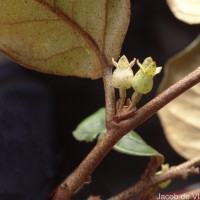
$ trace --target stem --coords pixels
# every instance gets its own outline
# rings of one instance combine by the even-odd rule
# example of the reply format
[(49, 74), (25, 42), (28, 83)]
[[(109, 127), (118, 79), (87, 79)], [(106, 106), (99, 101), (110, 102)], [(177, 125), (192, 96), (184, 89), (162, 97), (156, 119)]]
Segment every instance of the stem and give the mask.
[[(133, 117), (120, 122), (119, 125), (120, 126), (128, 132), (136, 127), (141, 124), (153, 115), (159, 110), (178, 96), (186, 91), (195, 85), (200, 82), (200, 67), (198, 67), (198, 68), (186, 76), (182, 79), (171, 86), (145, 105), (141, 108), (136, 111)], [(122, 135), (123, 137), (123, 132)]]
[[(141, 181), (148, 182), (151, 177), (155, 174), (160, 166), (163, 162), (163, 159), (158, 159), (158, 157), (150, 157), (150, 160), (144, 172), (141, 176)], [(156, 186), (151, 188), (150, 188), (139, 195), (139, 199), (141, 200), (152, 199), (151, 197), (154, 197), (154, 194), (158, 187)]]
[[(131, 130), (135, 128), (146, 120), (154, 114), (160, 109), (179, 95), (196, 84), (200, 82), (200, 66), (198, 68), (181, 80), (170, 87), (148, 103), (138, 110), (136, 111), (134, 116), (125, 120), (121, 121), (117, 123), (113, 121), (110, 122), (108, 132), (104, 136), (100, 142), (99, 142), (82, 162), (74, 172), (67, 178), (63, 182), (58, 188), (53, 195), (52, 200), (68, 200), (77, 190), (90, 176), (102, 160), (112, 148), (117, 141), (127, 133)], [(68, 196), (69, 197), (62, 198), (64, 195), (65, 189)]]
[(131, 103), (129, 107), (128, 106), (128, 110), (130, 110), (134, 108), (141, 98), (142, 96), (142, 94), (136, 91), (135, 91), (132, 96), (131, 99)]
[(105, 57), (103, 55), (102, 58), (103, 56), (102, 60), (101, 60), (104, 67), (103, 68), (103, 79), (105, 95), (106, 114), (106, 122), (107, 126), (112, 119), (115, 114), (115, 94), (114, 87), (112, 85), (112, 81), (111, 83), (112, 77), (112, 67), (108, 65), (108, 63)]
[(159, 175), (153, 176), (149, 178), (149, 181), (143, 180), (142, 180), (138, 182), (133, 186), (125, 190), (119, 194), (108, 199), (111, 200), (129, 200), (141, 193), (149, 189), (150, 188), (170, 179), (172, 179), (180, 177), (185, 179), (186, 178), (195, 174), (199, 174), (200, 172), (198, 168), (196, 167), (200, 166), (200, 156), (198, 157), (197, 157), (179, 165), (175, 167), (170, 168), (168, 172)]
[(126, 97), (126, 89), (124, 88), (120, 88), (119, 91), (120, 101), (119, 108), (122, 108), (124, 105)]
[[(113, 133), (115, 129), (111, 129), (113, 130), (107, 132), (104, 136), (101, 141), (99, 141), (95, 147), (93, 149), (85, 158), (75, 171), (62, 182), (54, 192), (50, 198), (52, 200), (69, 200), (72, 195), (79, 189), (79, 187), (83, 185), (86, 180), (88, 180), (88, 179), (94, 170), (99, 164), (102, 160), (112, 148), (113, 145), (118, 141), (119, 137), (116, 136), (118, 135)], [(63, 189), (61, 191), (60, 187), (61, 188)]]

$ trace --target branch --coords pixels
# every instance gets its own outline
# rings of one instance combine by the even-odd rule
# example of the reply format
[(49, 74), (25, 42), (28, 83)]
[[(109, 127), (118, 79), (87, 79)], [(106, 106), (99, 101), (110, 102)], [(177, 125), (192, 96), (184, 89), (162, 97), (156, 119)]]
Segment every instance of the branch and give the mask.
[(135, 112), (134, 116), (120, 122), (116, 123), (114, 120), (110, 121), (107, 133), (106, 133), (102, 139), (93, 149), (87, 156), (73, 173), (63, 181), (60, 186), (56, 189), (52, 195), (51, 200), (68, 200), (84, 183), (90, 176), (103, 159), (112, 148), (118, 140), (131, 130), (135, 128), (146, 120), (154, 114), (160, 109), (179, 95), (196, 84), (200, 82), (200, 66), (198, 68), (181, 80), (170, 87), (162, 93), (145, 105), (142, 108)]
[(115, 96), (114, 87), (113, 87), (111, 82), (112, 80), (112, 67), (110, 66), (109, 65), (105, 57), (106, 56), (102, 56), (101, 63), (102, 61), (103, 69), (103, 79), (105, 95), (106, 113), (106, 122), (108, 127), (109, 125), (109, 123), (112, 119), (115, 114)]
[(198, 167), (200, 166), (200, 156), (198, 157), (197, 157), (179, 165), (175, 167), (171, 167), (168, 172), (158, 175), (155, 176), (155, 175), (150, 178), (149, 181), (146, 181), (142, 180), (138, 182), (133, 186), (124, 191), (117, 195), (113, 197), (109, 198), (109, 200), (129, 200), (141, 193), (145, 191), (150, 188), (170, 179), (178, 178), (180, 177), (184, 179), (185, 179), (190, 176), (195, 175), (200, 173), (200, 171)]
[(200, 65), (197, 69), (192, 72), (176, 83), (171, 86), (145, 105), (141, 108), (135, 112), (134, 116), (125, 120), (120, 122), (119, 125), (120, 126), (126, 129), (127, 133), (128, 132), (136, 127), (141, 124), (153, 115), (159, 110), (178, 96), (180, 95), (195, 85), (200, 82)]
[[(155, 174), (158, 170), (158, 169), (163, 162), (163, 159), (160, 160), (159, 157), (150, 157), (150, 160), (143, 174), (141, 175), (140, 180), (144, 182), (148, 182), (151, 177), (155, 175)], [(145, 200), (147, 199), (151, 200), (154, 195), (154, 191), (158, 190), (157, 189), (157, 187), (153, 187), (155, 188), (149, 188), (145, 191), (141, 193), (140, 193), (138, 198), (141, 200)]]

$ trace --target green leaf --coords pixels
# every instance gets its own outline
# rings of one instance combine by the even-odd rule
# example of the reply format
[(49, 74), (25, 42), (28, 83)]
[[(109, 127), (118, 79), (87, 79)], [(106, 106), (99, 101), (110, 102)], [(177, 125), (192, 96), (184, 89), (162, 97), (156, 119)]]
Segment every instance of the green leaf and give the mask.
[(118, 58), (124, 38), (128, 27), (130, 16), (130, 0), (100, 0), (96, 1), (92, 0), (8, 0), (2, 0), (0, 4), (0, 51), (17, 62), (29, 68), (42, 72), (68, 76), (76, 76), (90, 78), (94, 79), (102, 76), (102, 68), (104, 67), (101, 61), (103, 54), (111, 65), (111, 57)]
[(121, 153), (128, 154), (128, 155), (141, 156), (162, 156), (161, 154), (157, 152), (157, 151), (147, 144), (146, 143), (135, 131), (130, 131), (130, 132), (121, 138), (113, 148), (115, 150)]
[(78, 141), (82, 141), (91, 142), (96, 139), (99, 134), (106, 131), (105, 120), (105, 108), (101, 108), (93, 114), (88, 117), (81, 122), (77, 127), (75, 131), (73, 131), (73, 135)]
[[(106, 131), (105, 118), (105, 108), (102, 108), (98, 110), (98, 111), (91, 115), (81, 122), (73, 133), (73, 135), (77, 140), (82, 141), (91, 142), (97, 138), (98, 136), (98, 140), (101, 140)], [(121, 153), (122, 153), (135, 156), (156, 156), (161, 164), (163, 160), (163, 156), (150, 146), (147, 144), (145, 142), (136, 132), (132, 131), (131, 130), (128, 134), (121, 138), (113, 148), (115, 150)]]

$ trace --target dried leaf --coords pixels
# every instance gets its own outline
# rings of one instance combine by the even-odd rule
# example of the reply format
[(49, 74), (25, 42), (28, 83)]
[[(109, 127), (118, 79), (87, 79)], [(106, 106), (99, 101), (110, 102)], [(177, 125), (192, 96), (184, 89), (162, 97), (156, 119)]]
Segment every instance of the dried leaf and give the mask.
[[(192, 158), (200, 154), (200, 84), (196, 85), (178, 97), (163, 108), (158, 112), (160, 118), (167, 138), (169, 142), (176, 151), (182, 156), (188, 159)], [(165, 74), (159, 89), (160, 92), (179, 80), (195, 69), (200, 65), (200, 36), (198, 36), (188, 47), (168, 61), (165, 67)]]
[(109, 63), (111, 63), (111, 57), (117, 58), (120, 52), (122, 43), (128, 26), (130, 15), (130, 0), (101, 0), (99, 1), (87, 0), (1, 0), (0, 2), (0, 49), (3, 53), (19, 63), (32, 69), (47, 73), (84, 77), (95, 79), (102, 76), (102, 68), (101, 57), (105, 55)]
[(199, 24), (200, 22), (200, 1), (198, 0), (167, 0), (168, 5), (175, 16), (175, 17), (184, 22), (190, 24)]

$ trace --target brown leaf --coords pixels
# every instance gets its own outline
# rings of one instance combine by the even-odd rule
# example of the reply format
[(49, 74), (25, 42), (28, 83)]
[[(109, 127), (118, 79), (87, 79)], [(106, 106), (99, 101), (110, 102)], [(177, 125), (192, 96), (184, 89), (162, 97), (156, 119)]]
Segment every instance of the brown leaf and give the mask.
[(184, 22), (190, 24), (199, 24), (200, 22), (200, 1), (198, 0), (167, 0), (168, 5), (171, 10), (175, 16), (175, 17)]
[[(188, 159), (192, 158), (200, 154), (200, 84), (196, 85), (178, 97), (163, 108), (158, 112), (160, 119), (164, 129), (165, 134), (169, 142), (176, 151), (182, 156)], [(198, 36), (188, 47), (178, 54), (173, 57), (166, 63), (164, 77), (161, 84), (159, 88), (159, 93), (165, 89), (182, 78), (195, 69), (200, 65), (200, 36)]]
[(120, 52), (122, 43), (128, 26), (130, 15), (130, 0), (101, 0), (99, 1), (87, 0), (5, 0), (1, 2), (0, 11), (0, 50), (9, 57), (25, 66), (38, 71), (62, 75), (85, 77), (94, 79), (102, 76), (102, 67), (101, 57), (105, 55), (110, 64), (112, 57), (117, 58)]

